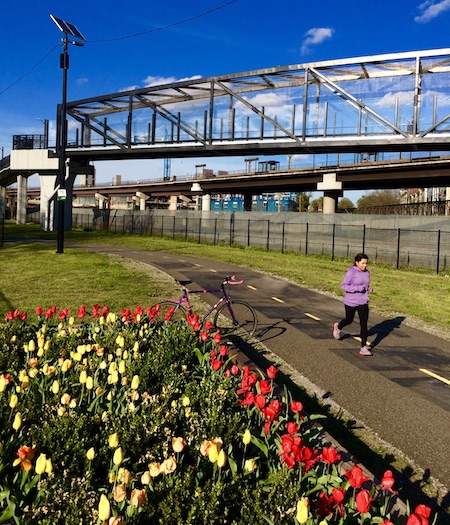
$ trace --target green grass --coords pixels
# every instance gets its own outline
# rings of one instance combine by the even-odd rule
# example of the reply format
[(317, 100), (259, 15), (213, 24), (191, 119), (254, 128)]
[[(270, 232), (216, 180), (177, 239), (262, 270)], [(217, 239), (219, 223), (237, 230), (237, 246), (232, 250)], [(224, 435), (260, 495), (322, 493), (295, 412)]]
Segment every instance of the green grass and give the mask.
[[(332, 260), (328, 257), (268, 251), (260, 249), (199, 244), (155, 237), (75, 231), (65, 233), (65, 254), (56, 254), (56, 233), (42, 232), (37, 225), (18, 226), (8, 222), (5, 226), (5, 235), (53, 240), (51, 245), (6, 244), (0, 252), (2, 267), (0, 309), (15, 307), (22, 309), (42, 303), (55, 303), (68, 305), (96, 303), (107, 304), (112, 308), (131, 307), (137, 304), (148, 304), (148, 294), (166, 295), (174, 290), (165, 290), (159, 277), (153, 284), (148, 268), (144, 273), (144, 265), (119, 265), (117, 259), (68, 248), (71, 242), (111, 245), (145, 250), (160, 251), (210, 259), (245, 267), (279, 276), (304, 286), (343, 297), (340, 286), (345, 271), (353, 261), (349, 259)], [(371, 309), (383, 315), (389, 316), (400, 314), (416, 321), (420, 320), (445, 332), (450, 331), (450, 277), (446, 274), (437, 274), (425, 269), (397, 269), (381, 264), (372, 264), (368, 255), (374, 293), (371, 297)]]

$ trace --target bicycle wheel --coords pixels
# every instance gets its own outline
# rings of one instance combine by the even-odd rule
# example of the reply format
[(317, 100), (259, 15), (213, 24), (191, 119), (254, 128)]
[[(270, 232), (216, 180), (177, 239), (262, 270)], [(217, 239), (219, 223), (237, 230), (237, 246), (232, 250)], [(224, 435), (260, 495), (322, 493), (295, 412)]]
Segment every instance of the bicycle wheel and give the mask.
[(159, 307), (159, 318), (169, 322), (173, 322), (186, 321), (186, 311), (184, 307), (178, 303), (174, 301), (162, 301), (153, 306), (153, 308)]
[(248, 340), (255, 333), (257, 324), (257, 317), (254, 308), (244, 301), (237, 300), (233, 300), (230, 305), (234, 316), (235, 321), (234, 321), (227, 304), (225, 302), (216, 312), (213, 322), (214, 326), (220, 330), (221, 335), (228, 338), (237, 337), (241, 338), (243, 340)]

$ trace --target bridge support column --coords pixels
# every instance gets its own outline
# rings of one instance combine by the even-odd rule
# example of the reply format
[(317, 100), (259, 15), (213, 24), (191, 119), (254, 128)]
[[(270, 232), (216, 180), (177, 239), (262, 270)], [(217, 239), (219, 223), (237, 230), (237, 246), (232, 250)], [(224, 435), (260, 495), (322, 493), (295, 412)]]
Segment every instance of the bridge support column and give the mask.
[(210, 211), (211, 207), (211, 195), (209, 194), (203, 194), (202, 199), (202, 211)]
[[(41, 189), (40, 198), (40, 228), (46, 231), (56, 231), (58, 223), (58, 212), (55, 205), (57, 198), (57, 192), (58, 188), (57, 181), (57, 175), (53, 173), (40, 173), (40, 185)], [(76, 174), (70, 174), (65, 181), (66, 196), (64, 208), (64, 229), (69, 232), (72, 227), (72, 212), (73, 190), (73, 186)]]
[(170, 196), (169, 200), (169, 204), (168, 209), (173, 211), (177, 209), (177, 196)]
[(4, 217), (6, 209), (6, 187), (4, 186), (0, 186), (0, 216), (2, 216)]
[(22, 175), (17, 175), (17, 202), (16, 223), (20, 225), (26, 224), (27, 198), (27, 177)]
[(337, 209), (338, 199), (342, 194), (342, 182), (336, 180), (336, 173), (326, 173), (323, 177), (323, 181), (317, 184), (317, 190), (321, 190), (324, 191), (323, 206), (323, 214), (332, 214), (336, 213)]
[(145, 211), (146, 207), (146, 202), (148, 198), (149, 197), (145, 194), (141, 192), (136, 192), (136, 196), (139, 200), (139, 207), (140, 211)]
[(251, 211), (252, 209), (252, 194), (250, 193), (244, 193), (243, 198), (244, 196), (244, 204), (243, 202), (244, 211)]

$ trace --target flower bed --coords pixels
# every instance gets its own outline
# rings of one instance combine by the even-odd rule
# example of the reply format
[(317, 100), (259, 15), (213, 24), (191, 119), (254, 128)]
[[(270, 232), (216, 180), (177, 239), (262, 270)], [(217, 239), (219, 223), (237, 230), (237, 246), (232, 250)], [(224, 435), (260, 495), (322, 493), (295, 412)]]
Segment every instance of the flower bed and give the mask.
[(159, 318), (157, 309), (123, 310), (119, 316), (96, 304), (88, 314), (82, 306), (74, 320), (67, 309), (37, 309), (32, 321), (23, 311), (8, 312), (0, 332), (0, 523), (32, 525), (127, 524), (263, 525), (272, 524), (373, 524), (429, 525), (430, 509), (424, 505), (397, 517), (393, 504), (397, 495), (392, 474), (387, 470), (379, 487), (369, 480), (357, 464), (340, 475), (338, 467), (342, 454), (321, 439), (320, 431), (313, 423), (319, 416), (306, 416), (301, 403), (287, 393), (274, 394), (275, 367), (261, 373), (237, 366), (228, 356), (228, 347), (211, 326), (199, 326), (197, 317), (176, 324)]

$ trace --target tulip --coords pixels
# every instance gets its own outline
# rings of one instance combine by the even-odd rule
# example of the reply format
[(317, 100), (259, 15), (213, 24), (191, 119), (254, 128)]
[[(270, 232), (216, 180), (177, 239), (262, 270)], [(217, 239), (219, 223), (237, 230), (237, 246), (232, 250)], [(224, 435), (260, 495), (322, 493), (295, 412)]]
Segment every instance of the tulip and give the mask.
[(124, 483), (124, 484), (128, 484), (130, 483), (132, 478), (131, 473), (128, 469), (122, 468), (120, 468), (118, 472), (118, 480)]
[(65, 393), (61, 396), (61, 400), (60, 401), (62, 405), (68, 405), (70, 403), (71, 399), (71, 398), (70, 394), (66, 393)]
[(225, 465), (226, 461), (226, 455), (223, 449), (219, 451), (217, 462), (218, 467), (222, 468)]
[(1, 375), (0, 378), (0, 392), (5, 392), (7, 384), (7, 383), (3, 375)]
[(115, 451), (113, 457), (113, 461), (114, 465), (119, 465), (123, 462), (124, 456), (124, 455), (123, 451), (121, 447), (118, 447)]
[(116, 485), (113, 490), (113, 498), (115, 502), (119, 503), (125, 500), (126, 496), (126, 490), (124, 486), (122, 485)]
[(86, 370), (82, 370), (80, 374), (79, 380), (80, 384), (85, 384), (87, 380), (87, 374)]
[(88, 376), (86, 380), (86, 387), (88, 390), (92, 390), (94, 385), (93, 378), (90, 376)]
[(110, 435), (108, 439), (108, 441), (109, 447), (113, 448), (117, 448), (119, 443), (119, 437), (117, 433), (113, 433), (115, 434)]
[(49, 474), (53, 472), (53, 467), (52, 462), (50, 458), (49, 458), (46, 460), (45, 471), (48, 475)]
[(105, 521), (109, 519), (111, 512), (110, 503), (107, 497), (103, 494), (100, 497), (99, 506), (98, 508), (99, 518), (101, 521)]
[(134, 489), (131, 494), (130, 502), (131, 506), (138, 508), (142, 506), (144, 504), (145, 500), (145, 491), (143, 488), (142, 490)]
[(58, 416), (62, 417), (66, 412), (66, 408), (63, 406), (62, 407), (58, 407), (57, 412)]
[(124, 374), (126, 371), (126, 365), (125, 361), (122, 360), (119, 364), (118, 370), (120, 374)]
[(186, 441), (181, 437), (174, 437), (172, 440), (172, 444), (173, 450), (177, 453), (181, 453), (184, 448), (186, 444)]
[(95, 455), (95, 449), (92, 447), (87, 451), (86, 456), (89, 461), (92, 461), (94, 459)]
[(142, 475), (141, 478), (141, 482), (143, 485), (147, 485), (151, 483), (151, 476), (149, 471), (145, 471)]
[(217, 462), (219, 453), (218, 450), (217, 446), (216, 444), (212, 444), (209, 448), (208, 452), (208, 456), (209, 460), (213, 463)]
[(190, 401), (189, 397), (185, 396), (182, 399), (182, 403), (183, 407), (186, 407), (190, 405)]
[(16, 394), (12, 394), (10, 400), (9, 406), (14, 409), (17, 405), (18, 401), (18, 396)]
[(34, 340), (30, 340), (28, 344), (28, 351), (30, 352), (34, 352), (36, 348), (35, 342)]
[(17, 413), (16, 414), (13, 422), (13, 426), (12, 424), (14, 430), (17, 431), (21, 428), (22, 424), (22, 416), (20, 412), (19, 412)]
[(247, 445), (250, 443), (251, 439), (251, 434), (249, 429), (246, 429), (243, 436), (243, 442), (246, 446)]
[(361, 513), (368, 513), (370, 510), (370, 505), (373, 500), (370, 496), (370, 494), (368, 490), (364, 489), (365, 490), (362, 490), (356, 494), (356, 506), (357, 510)]
[(52, 386), (51, 385), (51, 390), (55, 395), (59, 393), (59, 382), (56, 380), (54, 380)]
[(138, 375), (134, 375), (132, 380), (131, 387), (132, 390), (137, 390), (138, 386), (139, 388), (140, 380)]
[(161, 472), (161, 468), (159, 463), (155, 462), (154, 462), (149, 465), (149, 471), (152, 478), (154, 478), (158, 476)]
[(62, 363), (61, 367), (61, 371), (65, 373), (66, 372), (70, 369), (72, 364), (71, 360), (67, 359)]
[(45, 472), (47, 459), (45, 454), (41, 453), (36, 462), (35, 469), (37, 474), (41, 475), (42, 474)]
[(160, 468), (161, 472), (167, 475), (175, 471), (177, 467), (177, 463), (174, 457), (170, 457), (165, 460), (162, 463)]
[(245, 471), (250, 473), (253, 472), (256, 467), (256, 464), (254, 459), (249, 459), (245, 461), (244, 465), (244, 469)]
[(302, 497), (297, 503), (297, 511), (296, 518), (300, 524), (304, 524), (307, 522), (309, 514), (309, 501), (307, 497)]

